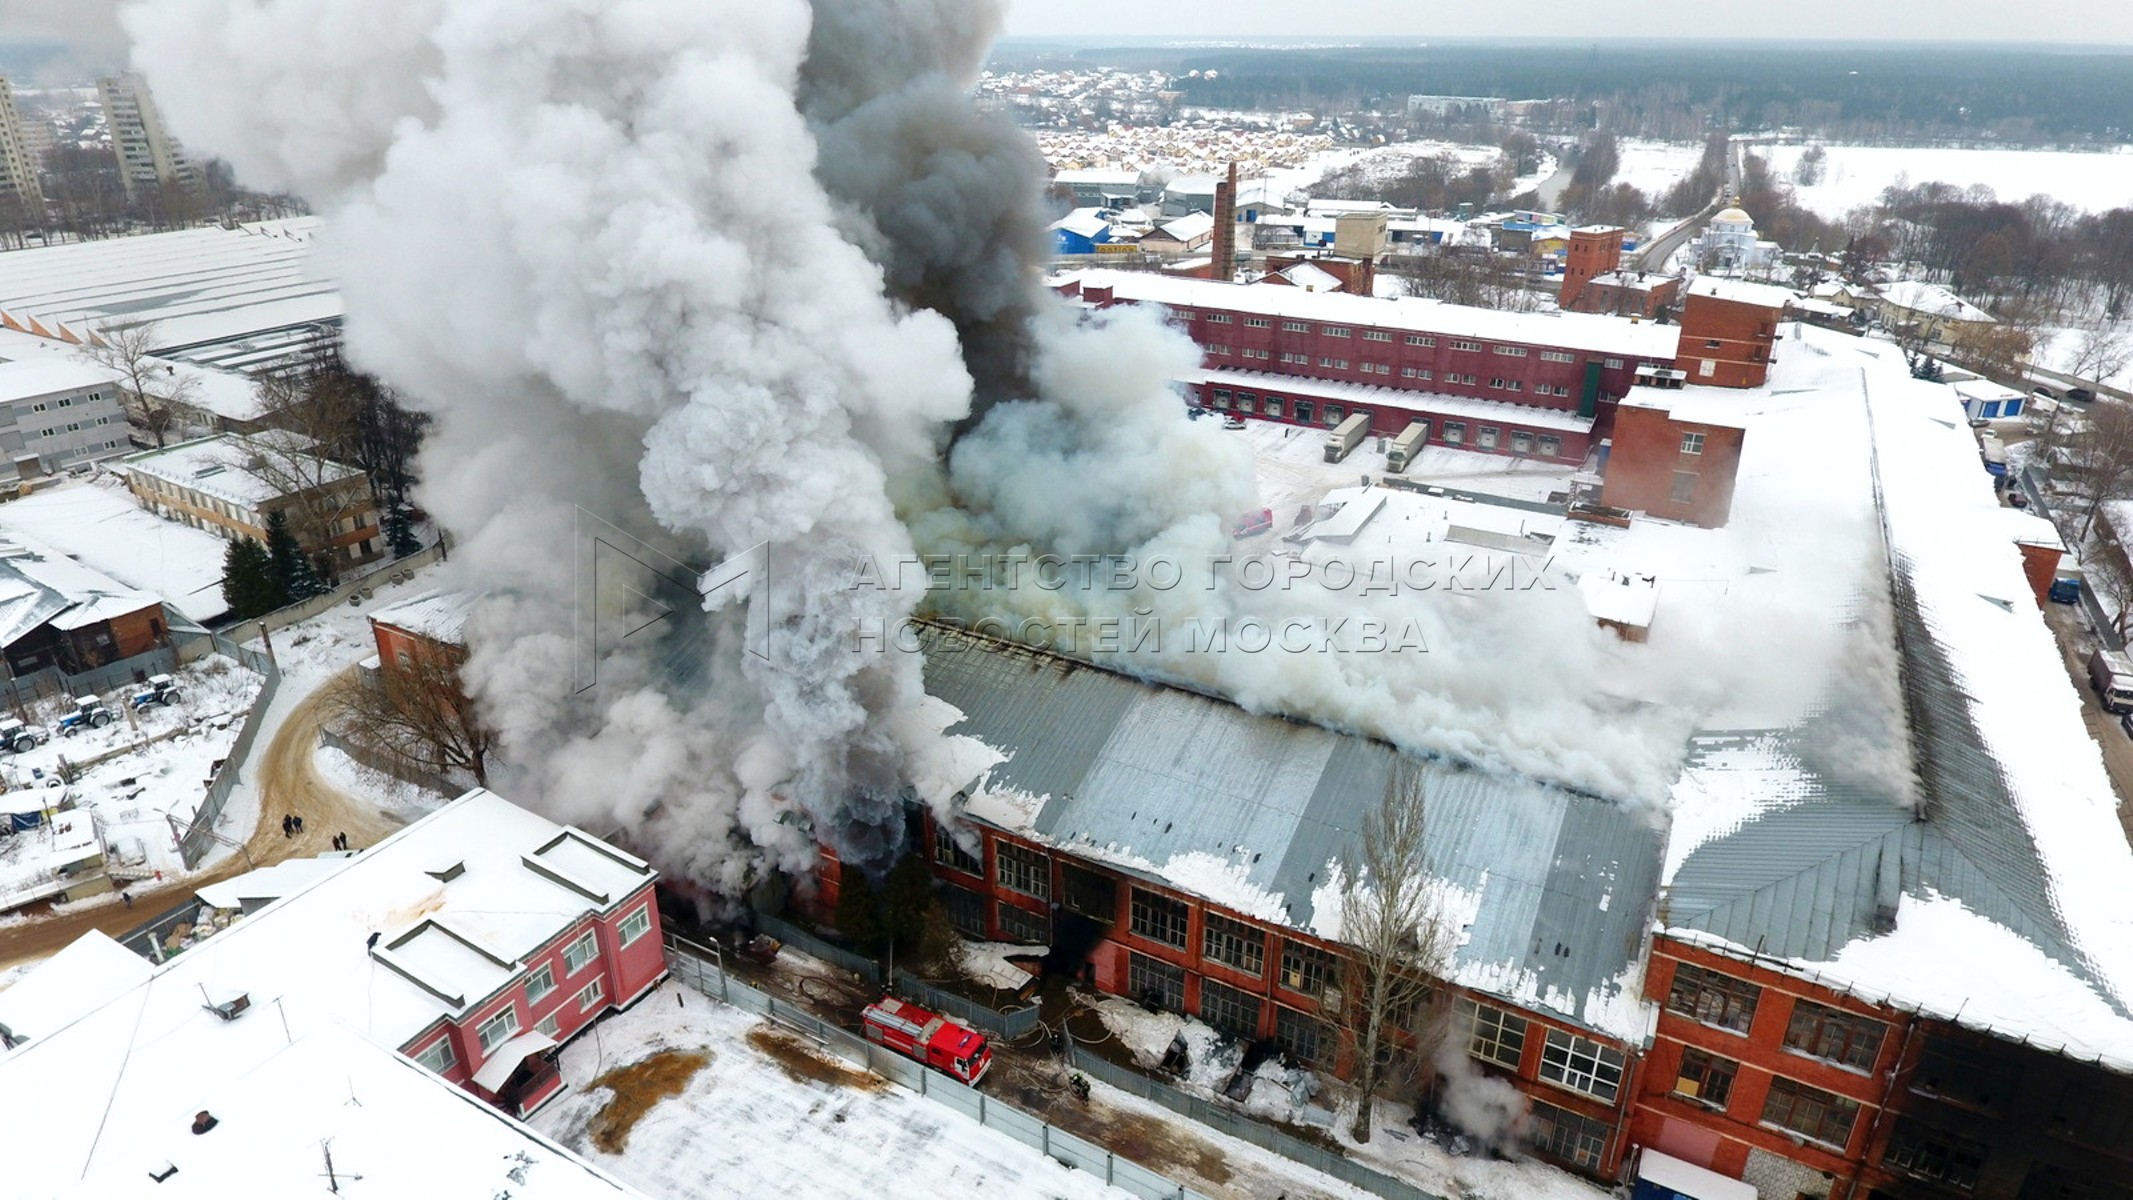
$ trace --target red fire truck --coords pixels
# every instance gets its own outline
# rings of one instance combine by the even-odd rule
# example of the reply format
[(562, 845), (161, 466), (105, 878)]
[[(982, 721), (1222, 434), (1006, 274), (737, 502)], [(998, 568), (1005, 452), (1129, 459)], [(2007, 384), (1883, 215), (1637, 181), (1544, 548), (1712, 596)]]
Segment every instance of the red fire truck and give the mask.
[(865, 1038), (943, 1072), (967, 1084), (976, 1085), (990, 1068), (991, 1056), (987, 1038), (955, 1020), (892, 997), (886, 997), (864, 1010), (863, 1028)]

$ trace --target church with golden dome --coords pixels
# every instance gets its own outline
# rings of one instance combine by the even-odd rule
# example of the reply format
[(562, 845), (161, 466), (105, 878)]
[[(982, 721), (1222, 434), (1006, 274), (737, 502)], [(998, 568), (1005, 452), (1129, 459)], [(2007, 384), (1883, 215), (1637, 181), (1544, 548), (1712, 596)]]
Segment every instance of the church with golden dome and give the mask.
[(1715, 215), (1702, 234), (1688, 242), (1689, 261), (1700, 271), (1735, 272), (1758, 271), (1776, 266), (1780, 260), (1780, 249), (1775, 242), (1758, 239), (1753, 218), (1734, 201)]

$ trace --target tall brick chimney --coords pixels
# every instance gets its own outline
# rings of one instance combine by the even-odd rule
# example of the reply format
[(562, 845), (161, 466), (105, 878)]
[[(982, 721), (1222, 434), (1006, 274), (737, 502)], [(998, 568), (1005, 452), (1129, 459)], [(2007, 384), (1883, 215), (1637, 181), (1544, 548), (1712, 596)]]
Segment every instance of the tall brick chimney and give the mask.
[(1226, 179), (1216, 184), (1214, 208), (1215, 225), (1212, 243), (1213, 262), (1209, 278), (1226, 282), (1233, 281), (1235, 270), (1235, 201), (1237, 181), (1235, 162), (1228, 164)]

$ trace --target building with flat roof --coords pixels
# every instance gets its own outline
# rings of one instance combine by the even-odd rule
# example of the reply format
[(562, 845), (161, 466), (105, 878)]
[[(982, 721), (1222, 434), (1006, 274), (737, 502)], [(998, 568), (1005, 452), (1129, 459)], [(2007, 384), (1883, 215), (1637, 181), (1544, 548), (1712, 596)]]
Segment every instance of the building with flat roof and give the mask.
[(112, 372), (79, 361), (47, 357), (12, 359), (0, 357), (0, 468), (19, 480), (33, 479), (129, 453), (132, 449), (121, 399), (122, 390)]
[(306, 550), (336, 568), (367, 563), (385, 556), (387, 548), (367, 476), (362, 470), (288, 446), (287, 432), (270, 430), (254, 435), (223, 434), (130, 455), (121, 464), (129, 487), (142, 505), (167, 518), (232, 539), (243, 536), (264, 542), (271, 514), (286, 511), (291, 528)]

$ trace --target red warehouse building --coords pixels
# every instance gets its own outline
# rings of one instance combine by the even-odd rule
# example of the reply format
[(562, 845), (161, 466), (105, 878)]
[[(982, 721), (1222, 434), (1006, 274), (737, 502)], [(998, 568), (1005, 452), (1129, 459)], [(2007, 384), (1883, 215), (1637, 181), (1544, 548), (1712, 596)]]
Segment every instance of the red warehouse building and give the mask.
[[(1615, 402), (1634, 385), (1639, 366), (1670, 366), (1677, 356), (1679, 331), (1672, 327), (1585, 314), (1500, 312), (1420, 300), (1395, 300), (1263, 285), (1238, 285), (1127, 272), (1091, 271), (1063, 277), (1061, 292), (1097, 310), (1120, 304), (1159, 304), (1204, 350), (1204, 371), (1184, 381), (1200, 405), (1258, 419), (1327, 427), (1358, 411), (1369, 413), (1372, 433), (1393, 437), (1417, 420), (1429, 423), (1431, 441), (1499, 453), (1581, 462), (1594, 437), (1607, 433)], [(1494, 445), (1484, 442), (1482, 430), (1494, 431)]]
[[(1081, 978), (1101, 990), (1187, 1014), (1245, 1040), (1271, 1039), (1299, 1061), (1345, 1076), (1357, 1054), (1341, 943), (1315, 931), (1329, 920), (1328, 868), (1381, 799), (1396, 757), (1389, 747), (1361, 738), (1245, 712), (1219, 700), (1156, 686), (1081, 663), (936, 627), (925, 627), (927, 690), (969, 715), (956, 729), (1010, 755), (990, 781), (1003, 792), (969, 795), (957, 826), (931, 828), (927, 845), (949, 916), (965, 935), (1052, 947), (1047, 970)], [(1531, 1100), (1530, 1145), (1555, 1163), (1606, 1178), (1622, 1165), (1643, 1004), (1633, 984), (1648, 916), (1661, 839), (1646, 823), (1619, 807), (1542, 785), (1438, 764), (1420, 764), (1431, 807), (1429, 858), (1452, 890), (1478, 906), (1456, 955), (1453, 1037), (1464, 1041), (1478, 1071), (1510, 1081)]]
[(1604, 464), (1602, 502), (1608, 506), (1711, 528), (1723, 526), (1729, 517), (1746, 436), (1736, 400), (1719, 392), (1638, 388), (1618, 406), (1612, 445)]

